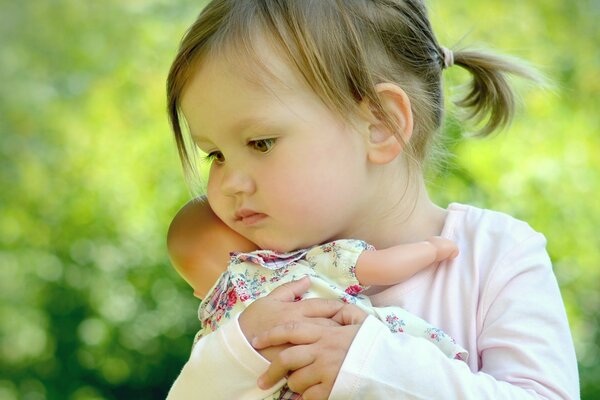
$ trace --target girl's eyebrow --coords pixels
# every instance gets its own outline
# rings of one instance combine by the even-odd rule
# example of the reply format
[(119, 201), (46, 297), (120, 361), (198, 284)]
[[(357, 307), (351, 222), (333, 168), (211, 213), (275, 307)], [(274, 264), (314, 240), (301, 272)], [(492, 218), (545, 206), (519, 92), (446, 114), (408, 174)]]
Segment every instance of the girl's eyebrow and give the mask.
[(250, 117), (241, 118), (239, 121), (235, 122), (230, 130), (232, 132), (244, 132), (248, 130), (252, 130), (269, 128), (273, 126), (273, 123), (271, 119), (264, 117), (258, 117), (252, 116)]
[[(227, 132), (232, 133), (243, 133), (250, 130), (272, 130), (275, 125), (271, 118), (263, 117), (250, 116), (241, 118), (233, 123), (232, 126), (227, 129)], [(199, 134), (190, 133), (196, 143), (211, 143), (211, 140), (206, 137)]]
[(197, 135), (192, 132), (191, 133), (191, 128), (189, 132), (194, 142), (198, 145), (210, 142), (206, 137)]

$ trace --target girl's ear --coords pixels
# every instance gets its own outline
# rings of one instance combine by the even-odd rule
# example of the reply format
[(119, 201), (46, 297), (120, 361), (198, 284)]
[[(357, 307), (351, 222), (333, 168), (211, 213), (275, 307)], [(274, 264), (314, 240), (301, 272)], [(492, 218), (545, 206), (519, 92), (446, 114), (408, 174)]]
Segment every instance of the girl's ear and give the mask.
[(389, 126), (384, 123), (383, 116), (365, 99), (361, 105), (367, 113), (369, 122), (367, 143), (368, 141), (368, 160), (375, 164), (385, 164), (390, 162), (396, 158), (401, 152), (410, 139), (413, 131), (413, 117), (409, 98), (404, 91), (398, 86), (392, 83), (380, 83), (375, 86), (376, 91), (380, 98), (383, 108), (394, 121), (397, 127), (396, 131), (391, 130)]

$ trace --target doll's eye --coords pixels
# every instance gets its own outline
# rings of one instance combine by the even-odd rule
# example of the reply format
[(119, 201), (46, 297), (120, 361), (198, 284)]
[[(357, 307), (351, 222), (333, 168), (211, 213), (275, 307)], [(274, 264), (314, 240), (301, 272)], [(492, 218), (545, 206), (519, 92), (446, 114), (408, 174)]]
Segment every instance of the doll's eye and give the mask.
[(255, 150), (262, 153), (266, 153), (270, 151), (274, 145), (276, 141), (276, 139), (274, 138), (266, 138), (268, 139), (263, 139), (253, 140), (249, 141), (248, 144), (250, 146)]

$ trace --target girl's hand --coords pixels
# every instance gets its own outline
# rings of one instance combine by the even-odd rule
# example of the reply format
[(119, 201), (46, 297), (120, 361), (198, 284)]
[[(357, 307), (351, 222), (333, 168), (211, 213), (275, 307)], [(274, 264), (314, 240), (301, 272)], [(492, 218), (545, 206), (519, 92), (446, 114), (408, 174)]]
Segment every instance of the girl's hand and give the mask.
[[(339, 326), (339, 320), (332, 318), (344, 307), (344, 303), (335, 300), (315, 299), (309, 299), (301, 301), (296, 301), (310, 288), (310, 280), (307, 276), (299, 280), (284, 284), (274, 290), (268, 295), (255, 301), (245, 310), (240, 314), (239, 323), (241, 329), (249, 343), (256, 337), (280, 325), (293, 324), (308, 324), (316, 326)], [(264, 346), (258, 351), (264, 357), (270, 361), (284, 349), (290, 346), (285, 341), (277, 346)]]
[(300, 323), (290, 322), (279, 325), (259, 335), (251, 343), (257, 350), (290, 343), (295, 345), (281, 351), (274, 357), (270, 366), (264, 374), (259, 377), (258, 386), (263, 389), (271, 387), (281, 379), (288, 376), (287, 383), (291, 390), (302, 394), (304, 400), (327, 399), (330, 393), (349, 348), (367, 314), (356, 306), (346, 304), (331, 318), (341, 326), (325, 326), (304, 322)]

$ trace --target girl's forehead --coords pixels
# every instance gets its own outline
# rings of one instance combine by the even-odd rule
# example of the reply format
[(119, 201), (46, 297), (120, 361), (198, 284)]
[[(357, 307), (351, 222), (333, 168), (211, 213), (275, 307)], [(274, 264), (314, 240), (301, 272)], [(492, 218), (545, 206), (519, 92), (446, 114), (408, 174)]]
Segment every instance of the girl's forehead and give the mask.
[(298, 69), (294, 67), (292, 62), (282, 49), (261, 35), (257, 36), (244, 45), (232, 42), (202, 59), (208, 64), (212, 74), (224, 73), (232, 73), (256, 89), (279, 92), (296, 92), (300, 90), (311, 90)]
[(304, 84), (301, 77), (275, 51), (266, 50), (263, 46), (258, 53), (246, 57), (239, 53), (229, 52), (219, 52), (199, 60), (183, 92), (181, 104), (183, 113), (194, 138), (200, 141), (209, 134), (214, 125), (227, 126), (227, 131), (239, 131), (239, 126), (252, 125), (245, 120), (262, 123), (280, 118), (291, 113), (296, 114), (296, 106), (312, 109), (321, 103), (317, 95)]
[(301, 98), (317, 98), (316, 94), (309, 89), (284, 62), (277, 57), (253, 58), (248, 58), (238, 55), (220, 55), (215, 57), (208, 57), (200, 62), (192, 73), (188, 82), (183, 91), (181, 104), (184, 112), (191, 104), (195, 108), (199, 106), (215, 106), (223, 102), (234, 104), (240, 103), (245, 99), (244, 103), (271, 101), (286, 102)]

